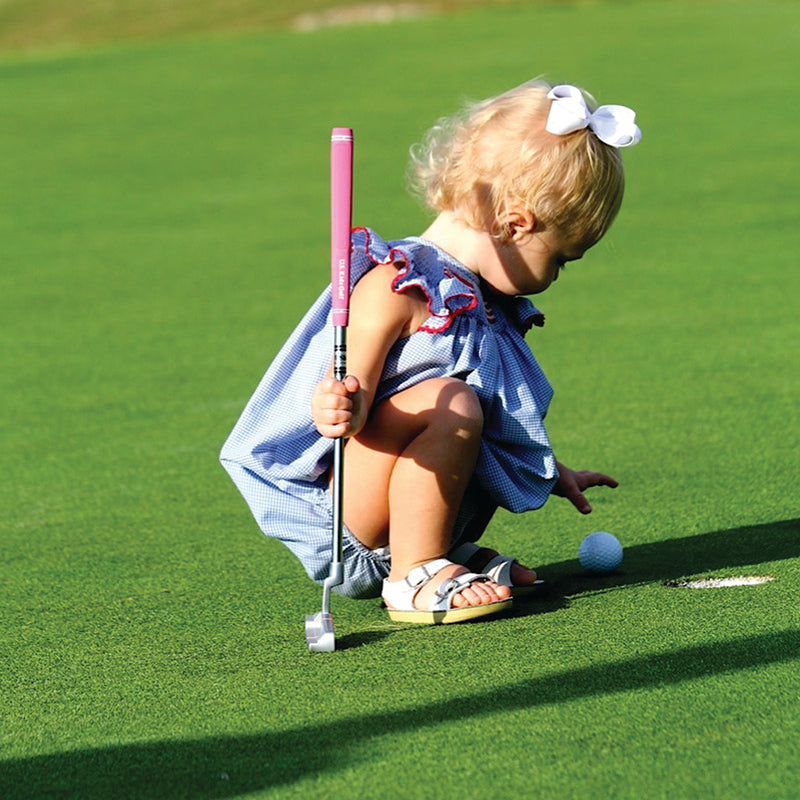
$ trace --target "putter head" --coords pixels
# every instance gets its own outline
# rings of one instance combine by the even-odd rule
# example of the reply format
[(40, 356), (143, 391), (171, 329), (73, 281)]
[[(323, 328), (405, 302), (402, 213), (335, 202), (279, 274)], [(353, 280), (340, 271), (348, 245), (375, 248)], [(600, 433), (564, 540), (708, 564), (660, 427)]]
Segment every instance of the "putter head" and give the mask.
[(313, 652), (333, 652), (335, 649), (335, 638), (332, 615), (330, 613), (320, 612), (314, 615), (310, 615), (306, 616), (305, 625), (305, 631), (307, 643), (309, 650)]

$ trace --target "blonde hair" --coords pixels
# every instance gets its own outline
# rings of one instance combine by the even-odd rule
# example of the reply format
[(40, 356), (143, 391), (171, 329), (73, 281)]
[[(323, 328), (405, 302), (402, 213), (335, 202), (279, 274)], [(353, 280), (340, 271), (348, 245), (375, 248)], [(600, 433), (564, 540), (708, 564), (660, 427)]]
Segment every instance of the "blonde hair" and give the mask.
[[(495, 97), (468, 105), (463, 112), (441, 120), (429, 131), (424, 141), (412, 148), (411, 185), (433, 211), (453, 211), (472, 227), (492, 230), (499, 215), (513, 204), (522, 204), (543, 227), (553, 226), (564, 234), (577, 237), (587, 248), (599, 241), (612, 223), (620, 207), (624, 191), (624, 173), (619, 150), (603, 143), (587, 128), (564, 136), (551, 134), (544, 130), (551, 102), (547, 97), (550, 86), (542, 80), (532, 80)], [(594, 100), (587, 95), (587, 102), (594, 108)]]

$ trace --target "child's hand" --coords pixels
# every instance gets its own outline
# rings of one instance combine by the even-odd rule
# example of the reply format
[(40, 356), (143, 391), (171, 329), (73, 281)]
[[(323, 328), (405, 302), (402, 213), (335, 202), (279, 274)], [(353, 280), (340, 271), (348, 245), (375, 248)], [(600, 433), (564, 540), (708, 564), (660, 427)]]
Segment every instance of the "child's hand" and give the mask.
[(349, 375), (342, 382), (330, 377), (325, 379), (318, 384), (312, 397), (312, 417), (319, 433), (328, 438), (348, 437), (357, 434), (363, 426), (363, 401), (360, 383), (355, 376)]
[(582, 493), (585, 489), (597, 486), (607, 486), (615, 489), (619, 484), (614, 478), (601, 473), (589, 471), (575, 471), (556, 461), (559, 474), (559, 478), (551, 493), (567, 499), (583, 514), (590, 514), (592, 509), (589, 503)]

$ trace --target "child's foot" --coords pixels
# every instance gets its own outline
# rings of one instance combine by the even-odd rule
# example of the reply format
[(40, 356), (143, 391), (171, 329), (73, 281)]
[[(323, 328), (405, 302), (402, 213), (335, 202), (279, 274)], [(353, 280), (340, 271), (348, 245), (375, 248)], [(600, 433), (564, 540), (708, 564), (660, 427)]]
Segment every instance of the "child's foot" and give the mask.
[[(506, 600), (511, 597), (511, 592), (509, 587), (490, 582), (475, 582), (453, 596), (452, 603), (453, 608), (463, 608)], [(446, 580), (471, 572), (480, 572), (480, 570), (473, 570), (461, 565), (453, 563), (443, 568), (427, 583), (420, 590), (414, 598), (414, 606), (419, 609), (427, 609), (433, 600), (438, 587)]]

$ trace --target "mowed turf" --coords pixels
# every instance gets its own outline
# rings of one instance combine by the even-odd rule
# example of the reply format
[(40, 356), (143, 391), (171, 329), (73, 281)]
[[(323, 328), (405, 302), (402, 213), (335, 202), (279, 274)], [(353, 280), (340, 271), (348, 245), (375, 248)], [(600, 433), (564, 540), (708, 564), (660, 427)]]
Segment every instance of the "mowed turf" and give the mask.
[[(511, 4), (390, 25), (243, 34), (51, 54), (7, 55), (0, 60), (0, 335), (2, 556), (0, 560), (0, 796), (17, 798), (434, 797), (511, 796), (553, 798), (793, 797), (798, 776), (800, 608), (797, 322), (798, 164), (796, 157), (799, 8), (792, 2)], [(357, 130), (355, 220), (391, 237), (421, 232), (427, 216), (403, 189), (407, 149), (441, 113), (541, 73), (586, 85), (601, 100), (635, 107), (644, 141), (625, 155), (630, 183), (622, 214), (606, 239), (538, 300), (549, 321), (529, 339), (557, 391), (548, 424), (561, 461), (614, 474), (621, 488), (591, 493), (595, 514), (584, 519), (558, 498), (528, 516), (497, 515), (486, 541), (538, 568), (549, 589), (498, 621), (430, 629), (390, 624), (377, 601), (333, 600), (340, 652), (308, 654), (302, 618), (319, 610), (320, 594), (282, 545), (264, 539), (217, 460), (219, 448), (270, 359), (327, 279), (328, 137), (333, 124)], [(594, 528), (614, 531), (626, 548), (622, 570), (608, 577), (587, 577), (577, 565), (577, 544)], [(773, 577), (757, 587), (695, 590), (667, 586), (686, 577)]]

